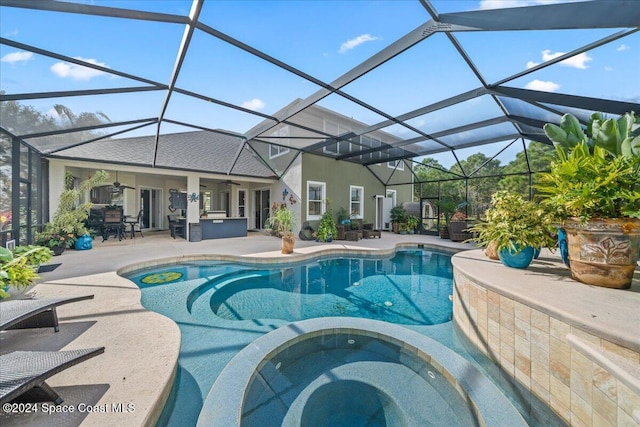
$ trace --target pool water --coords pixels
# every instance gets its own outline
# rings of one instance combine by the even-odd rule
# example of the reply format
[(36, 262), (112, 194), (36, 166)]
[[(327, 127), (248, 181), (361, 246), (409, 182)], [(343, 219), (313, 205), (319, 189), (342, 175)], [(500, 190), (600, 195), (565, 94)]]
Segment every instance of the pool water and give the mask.
[(563, 425), (544, 405), (540, 405), (526, 391), (511, 384), (492, 362), (467, 347), (455, 331), (451, 320), (452, 267), (449, 255), (435, 251), (419, 250), (397, 250), (393, 256), (383, 257), (375, 256), (322, 258), (304, 263), (273, 265), (216, 261), (182, 263), (135, 271), (125, 275), (142, 289), (142, 306), (171, 318), (181, 329), (181, 345), (177, 376), (171, 398), (158, 422), (159, 426), (176, 426), (195, 425), (205, 399), (218, 375), (235, 355), (257, 338), (293, 321), (318, 316), (346, 316), (363, 317), (397, 323), (438, 341), (476, 364), (493, 378), (509, 395), (521, 400), (516, 403), (532, 425)]
[(322, 335), (303, 340), (277, 353), (259, 369), (247, 391), (242, 410), (242, 427), (273, 427), (298, 425), (302, 427), (373, 427), (378, 426), (395, 427), (418, 426), (464, 427), (478, 425), (473, 409), (443, 376), (432, 366), (400, 346), (369, 336), (345, 333), (332, 335)]

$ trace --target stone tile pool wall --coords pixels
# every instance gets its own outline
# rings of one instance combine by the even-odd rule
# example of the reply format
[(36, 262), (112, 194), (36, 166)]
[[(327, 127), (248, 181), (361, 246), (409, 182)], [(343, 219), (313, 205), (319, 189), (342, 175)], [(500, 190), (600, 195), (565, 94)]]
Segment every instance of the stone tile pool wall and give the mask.
[[(619, 427), (640, 425), (640, 396), (637, 392), (638, 373), (640, 369), (640, 353), (634, 350), (587, 332), (558, 318), (486, 288), (483, 284), (458, 270), (454, 267), (454, 320), (460, 329), (481, 352), (500, 365), (502, 369), (527, 388), (572, 426), (604, 426)], [(607, 360), (616, 362), (613, 367)]]

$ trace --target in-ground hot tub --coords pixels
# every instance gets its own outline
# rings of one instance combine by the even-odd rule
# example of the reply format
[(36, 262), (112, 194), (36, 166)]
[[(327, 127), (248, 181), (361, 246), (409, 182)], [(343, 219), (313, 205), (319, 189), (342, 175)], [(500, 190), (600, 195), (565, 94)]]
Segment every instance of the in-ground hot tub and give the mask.
[(434, 340), (400, 326), (375, 320), (351, 318), (317, 318), (289, 324), (259, 338), (236, 355), (223, 370), (210, 391), (199, 417), (198, 426), (339, 426), (405, 426), (410, 425), (433, 426), (527, 426), (526, 422), (501, 392), (468, 361)]

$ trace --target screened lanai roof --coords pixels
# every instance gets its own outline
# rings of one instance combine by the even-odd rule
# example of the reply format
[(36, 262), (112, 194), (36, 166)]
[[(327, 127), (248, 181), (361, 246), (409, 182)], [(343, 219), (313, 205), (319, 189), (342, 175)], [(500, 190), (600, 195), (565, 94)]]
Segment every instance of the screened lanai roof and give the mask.
[[(530, 140), (549, 143), (541, 128), (547, 122), (557, 122), (568, 111), (585, 121), (594, 110), (614, 115), (640, 110), (640, 84), (636, 76), (640, 60), (640, 0), (553, 1), (543, 0), (407, 1), (137, 1), (96, 0), (90, 1), (0, 0), (0, 78), (0, 128), (5, 136), (19, 138), (46, 156), (105, 161), (155, 167), (202, 170), (240, 176), (279, 177), (288, 169), (272, 159), (266, 146), (287, 148), (290, 162), (300, 152), (310, 152), (364, 165), (401, 159), (410, 163), (435, 154), (456, 163), (468, 148), (484, 149), (489, 156), (501, 152), (519, 140), (524, 148)], [(305, 116), (313, 108), (332, 111), (353, 121), (351, 128), (310, 123)], [(38, 121), (17, 112), (16, 104), (40, 113)], [(322, 149), (342, 142), (340, 151)]]

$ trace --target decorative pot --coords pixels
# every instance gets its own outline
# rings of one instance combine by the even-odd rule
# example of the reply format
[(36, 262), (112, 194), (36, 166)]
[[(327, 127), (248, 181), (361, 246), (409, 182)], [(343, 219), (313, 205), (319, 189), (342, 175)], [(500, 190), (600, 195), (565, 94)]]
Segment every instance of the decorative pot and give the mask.
[(87, 234), (78, 238), (78, 239), (75, 244), (75, 249), (78, 250), (87, 250), (92, 249), (92, 237), (88, 234)]
[(538, 259), (541, 253), (541, 249), (540, 247), (536, 247), (535, 249), (534, 247), (534, 254), (533, 259)]
[(524, 269), (528, 267), (533, 260), (534, 252), (534, 247), (527, 246), (518, 252), (511, 252), (510, 248), (505, 248), (498, 250), (498, 254), (499, 258), (503, 265), (508, 267), (520, 269)]
[(444, 227), (440, 227), (439, 232), (440, 238), (444, 239), (448, 239), (450, 238), (448, 226), (442, 226)]
[(292, 233), (291, 235), (285, 236), (282, 237), (281, 253), (284, 254), (292, 254), (294, 250), (295, 238)]
[(52, 246), (48, 248), (53, 251), (54, 256), (58, 256), (62, 254), (65, 251), (66, 247), (66, 243), (65, 245), (64, 243), (57, 246)]
[(570, 267), (567, 238), (566, 231), (564, 228), (560, 227), (557, 234), (559, 251), (561, 257), (564, 263), (568, 267)]
[(489, 258), (495, 260), (499, 260), (499, 257), (497, 249), (497, 241), (491, 241), (487, 246), (484, 251), (485, 255)]
[(630, 287), (640, 254), (640, 219), (625, 218), (613, 219), (593, 219), (584, 223), (575, 217), (565, 221), (563, 226), (566, 231), (571, 273), (574, 279), (586, 284), (619, 289), (626, 289)]

